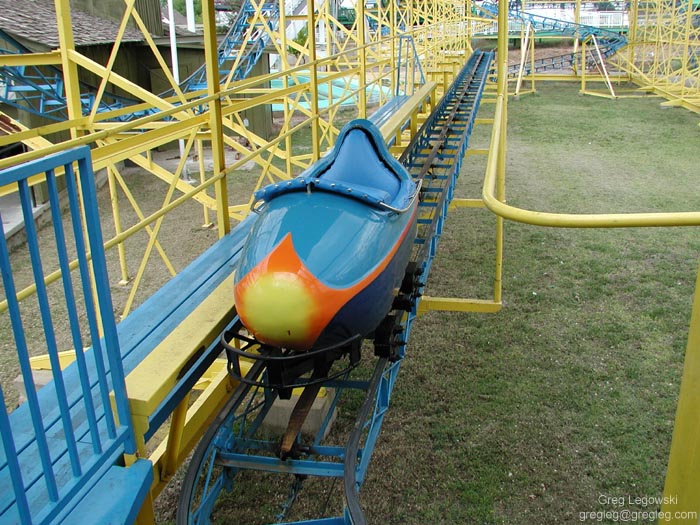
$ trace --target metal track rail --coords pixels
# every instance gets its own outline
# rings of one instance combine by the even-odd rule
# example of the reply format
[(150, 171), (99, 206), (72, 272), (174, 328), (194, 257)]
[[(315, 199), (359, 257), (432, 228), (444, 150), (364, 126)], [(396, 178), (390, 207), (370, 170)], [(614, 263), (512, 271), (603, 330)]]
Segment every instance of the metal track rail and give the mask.
[(477, 52), (470, 59), (436, 109), (424, 124), (399, 160), (415, 178), (422, 180), (422, 197), (420, 205), (424, 213), (419, 218), (419, 229), (416, 241), (417, 248), (413, 260), (421, 266), (424, 281), (427, 277), (443, 227), (449, 204), (453, 198), (455, 185), (472, 130), (491, 63), (493, 59), (493, 53)]
[[(359, 502), (359, 492), (384, 415), (388, 409), (391, 393), (399, 372), (412, 324), (417, 315), (418, 306), (437, 248), (462, 163), (494, 54), (477, 51), (471, 57), (437, 107), (421, 128), (399, 160), (416, 179), (422, 181), (419, 227), (411, 260), (413, 287), (405, 301), (399, 301), (402, 307), (390, 313), (389, 318), (394, 319), (392, 360), (381, 359), (377, 366), (383, 369), (381, 373), (375, 371), (346, 450), (344, 488), (350, 524), (363, 525), (367, 522)], [(359, 435), (366, 428), (365, 447), (358, 450)], [(368, 416), (368, 408), (373, 401), (375, 408)]]
[[(627, 44), (627, 38), (623, 35), (608, 29), (553, 18), (516, 9), (510, 9), (508, 15), (510, 20), (516, 20), (524, 26), (529, 24), (535, 32), (544, 32), (578, 39), (582, 41), (594, 36), (599, 43), (601, 55), (603, 59), (610, 57)], [(533, 72), (537, 73), (571, 67), (582, 67), (580, 54), (571, 53), (535, 59)], [(498, 3), (484, 2), (475, 8), (486, 16), (497, 20), (498, 14)], [(595, 65), (599, 60), (592, 50), (585, 59), (586, 68)], [(509, 70), (509, 76), (518, 75), (519, 65), (510, 65)], [(524, 66), (524, 76), (533, 73), (531, 64), (527, 63)]]

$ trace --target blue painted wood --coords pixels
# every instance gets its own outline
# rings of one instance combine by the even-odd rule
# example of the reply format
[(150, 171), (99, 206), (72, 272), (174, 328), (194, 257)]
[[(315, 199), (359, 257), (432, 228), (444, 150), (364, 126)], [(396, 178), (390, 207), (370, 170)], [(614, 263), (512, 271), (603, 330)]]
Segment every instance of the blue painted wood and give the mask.
[(81, 498), (79, 503), (63, 517), (58, 517), (60, 525), (73, 525), (79, 523), (92, 523), (102, 525), (122, 525), (134, 522), (140, 509), (140, 503), (145, 497), (153, 480), (153, 473), (151, 461), (140, 459), (128, 468), (117, 465), (112, 466), (88, 492)]
[[(231, 273), (250, 226), (250, 221), (246, 220), (225, 237), (217, 242), (123, 320), (117, 327), (125, 373), (132, 371), (150, 352), (160, 342), (177, 326)], [(61, 431), (55, 426), (60, 422), (51, 383), (39, 392), (39, 406), (50, 432), (56, 433)], [(64, 372), (69, 404), (74, 411), (81, 412), (82, 397), (79, 392), (78, 376), (71, 365)], [(28, 407), (24, 404), (15, 411), (16, 428), (15, 436), (25, 434), (26, 440), (20, 444), (28, 447), (31, 438), (31, 425), (27, 424)], [(95, 369), (94, 354), (88, 350), (86, 357), (89, 373), (93, 374)], [(92, 386), (94, 404), (100, 404), (99, 394), (96, 390), (97, 385), (93, 381)], [(0, 454), (0, 469), (5, 467), (5, 456)], [(105, 422), (101, 421), (103, 434)]]
[[(196, 308), (220, 283), (230, 275), (250, 226), (250, 221), (244, 221), (228, 235), (213, 245), (117, 326), (120, 343), (123, 367), (125, 374), (133, 370), (144, 357)], [(68, 460), (65, 453), (60, 426), (60, 412), (56, 406), (53, 382), (38, 392), (38, 407), (43, 415), (54, 462), (54, 470), (63, 473), (67, 472), (65, 464)], [(73, 421), (81, 421), (76, 430), (77, 441), (90, 440), (90, 427), (84, 415), (85, 400), (81, 392), (78, 366), (76, 362), (65, 370), (63, 376)], [(28, 407), (24, 404), (13, 413), (12, 420), (22, 457), (30, 458), (39, 455), (28, 417)], [(0, 460), (0, 522), (14, 499), (10, 477), (5, 475), (7, 468), (6, 456), (2, 454)], [(36, 462), (24, 461), (24, 477), (36, 486), (42, 476), (42, 470)], [(176, 401), (168, 399), (170, 405), (166, 405), (155, 415), (154, 424), (161, 424)], [(91, 349), (85, 353), (86, 367), (91, 378), (95, 372), (95, 356)], [(98, 384), (93, 380), (91, 384), (92, 402), (100, 408), (102, 403)], [(100, 436), (105, 439), (109, 431), (103, 414), (97, 415)], [(67, 483), (68, 479), (64, 475), (56, 482), (60, 485)], [(178, 389), (177, 394), (182, 397), (184, 389)]]
[[(27, 522), (31, 521), (31, 513), (24, 489), (23, 479), (21, 473), (21, 468), (17, 458), (15, 445), (12, 436), (11, 424), (8, 416), (6, 412), (0, 410), (0, 436), (2, 440), (3, 449), (9, 459), (8, 464), (8, 473), (11, 489), (16, 496), (16, 509), (18, 517), (21, 522)], [(5, 400), (1, 387), (0, 390), (0, 403), (5, 407)]]
[[(41, 413), (38, 408), (39, 404), (38, 397), (34, 390), (28, 351), (23, 329), (19, 304), (15, 299), (16, 289), (12, 275), (8, 250), (4, 236), (0, 236), (0, 268), (7, 299), (10, 318), (18, 356), (19, 366), (26, 385), (30, 385), (27, 391), (27, 399), (24, 417), (21, 420), (27, 428), (26, 433), (37, 447), (37, 456), (42, 468), (46, 472), (45, 479), (47, 491), (55, 498), (57, 494), (55, 480), (48, 457), (48, 447), (46, 439), (46, 432), (42, 426)], [(0, 497), (4, 494), (15, 494), (3, 490), (3, 481), (12, 487), (23, 486), (22, 465), (18, 460), (18, 452), (22, 452), (23, 446), (22, 431), (16, 428), (17, 422), (17, 417), (13, 416), (14, 422), (8, 417), (9, 424), (3, 429), (3, 446), (1, 459), (3, 464), (3, 471), (8, 465), (6, 458), (10, 458), (8, 475), (12, 478), (7, 480), (3, 477), (0, 481)], [(4, 508), (0, 498), (0, 509)]]
[[(54, 381), (36, 394), (29, 366), (22, 315), (16, 298), (11, 265), (4, 238), (0, 238), (0, 262), (20, 365), (27, 388), (28, 402), (0, 419), (3, 445), (0, 460), (0, 521), (11, 523), (54, 523), (59, 515), (78, 501), (81, 494), (98, 482), (123, 455), (136, 451), (116, 329), (114, 321), (89, 148), (82, 147), (56, 154), (0, 172), (0, 184), (18, 183), (25, 222), (25, 229), (42, 321), (43, 333), (53, 368)], [(59, 265), (65, 271), (62, 277), (66, 314), (53, 312), (43, 280), (42, 256), (32, 215), (32, 206), (26, 179), (38, 173), (44, 173), (47, 178)], [(79, 354), (76, 364), (63, 373), (58, 365), (58, 350), (54, 335), (54, 327), (67, 321)], [(69, 247), (64, 233), (54, 169), (64, 167), (69, 205), (72, 214), (74, 247)], [(81, 287), (75, 287), (68, 271), (68, 254), (76, 252), (87, 311), (79, 315), (74, 295)], [(84, 355), (79, 333), (83, 329), (96, 346)], [(108, 392), (112, 389), (122, 425), (116, 427)], [(79, 193), (82, 198), (85, 222), (81, 219)], [(92, 303), (93, 286), (97, 296), (97, 303)], [(83, 227), (87, 227), (87, 238), (82, 237)], [(96, 308), (100, 311), (100, 324), (97, 320)], [(140, 507), (141, 500), (130, 503)], [(128, 506), (131, 499), (122, 503)]]
[[(82, 466), (82, 477), (73, 477), (70, 460), (64, 451), (61, 456), (53, 465), (60, 497), (54, 501), (47, 497), (47, 492), (43, 489), (41, 477), (37, 477), (31, 485), (25, 484), (25, 493), (28, 501), (32, 516), (30, 521), (22, 521), (18, 519), (17, 507), (11, 500), (0, 514), (0, 522), (4, 523), (41, 524), (51, 524), (56, 523), (57, 516), (68, 506), (76, 503), (81, 494), (85, 493), (86, 488), (90, 487), (100, 480), (106, 471), (122, 459), (124, 451), (123, 441), (111, 440), (100, 455), (94, 455), (90, 442), (78, 442), (78, 453)], [(52, 454), (59, 453), (66, 448), (63, 440), (58, 438), (48, 440)], [(25, 465), (34, 458), (26, 452), (20, 456), (20, 461)], [(3, 494), (4, 504), (9, 499)], [(122, 504), (130, 504), (125, 499)], [(3, 481), (5, 476), (1, 474)]]
[[(22, 205), (27, 243), (29, 250), (36, 291), (40, 309), (47, 350), (51, 362), (57, 401), (67, 450), (70, 457), (73, 474), (77, 477), (81, 476), (81, 466), (77, 454), (77, 449), (73, 426), (70, 416), (70, 410), (68, 406), (65, 385), (61, 371), (56, 342), (53, 318), (49, 302), (47, 288), (44, 282), (44, 273), (36, 228), (33, 217), (31, 197), (27, 181), (24, 179), (19, 181), (19, 192)], [(59, 254), (66, 251), (66, 246), (57, 245), (57, 250)], [(53, 177), (52, 169), (47, 174), (49, 178)], [(40, 430), (36, 424), (34, 430)], [(29, 177), (32, 171), (27, 171)]]
[[(73, 347), (81, 349), (85, 347), (80, 329), (80, 323), (77, 317), (77, 307), (69, 263), (69, 258), (66, 250), (60, 250), (58, 254), (62, 278), (63, 288), (67, 303)], [(47, 177), (48, 192), (51, 204), (52, 220), (55, 238), (58, 245), (66, 245), (63, 220), (59, 198), (59, 194), (54, 175)], [(101, 453), (101, 441), (97, 424), (95, 409), (91, 396), (84, 396), (86, 413), (89, 424), (93, 449), (96, 454)], [(80, 374), (79, 373), (82, 391), (86, 392), (90, 390), (88, 373), (83, 352), (76, 352), (76, 359)], [(82, 231), (79, 223), (74, 223), (74, 235), (77, 228), (80, 232), (76, 244), (82, 245)], [(91, 304), (85, 309), (89, 312), (95, 311)]]
[[(111, 404), (109, 378), (106, 371), (103, 347), (104, 341), (99, 338), (92, 338), (93, 346), (91, 350), (94, 354), (94, 362), (102, 405), (106, 407)], [(87, 259), (80, 257), (79, 262), (79, 270), (83, 287), (83, 295), (85, 302), (88, 323), (91, 333), (98, 333), (98, 320), (94, 312), (97, 311), (89, 284), (90, 271)], [(77, 245), (82, 252), (87, 248), (81, 224), (81, 210), (71, 205), (70, 212), (73, 228), (73, 234)], [(104, 421), (108, 436), (113, 437), (117, 431), (114, 419), (110, 411), (106, 411)], [(71, 200), (76, 203), (78, 196), (74, 181), (70, 176), (66, 182), (66, 188)], [(99, 251), (100, 261), (104, 256), (99, 245), (90, 249)], [(80, 361), (78, 357), (77, 364), (81, 371)]]

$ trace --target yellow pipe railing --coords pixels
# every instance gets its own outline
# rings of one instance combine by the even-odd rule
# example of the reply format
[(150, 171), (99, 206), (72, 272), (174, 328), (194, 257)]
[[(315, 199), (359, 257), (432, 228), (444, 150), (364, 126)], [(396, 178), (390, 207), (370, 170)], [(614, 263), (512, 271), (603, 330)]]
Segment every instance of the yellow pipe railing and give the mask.
[[(538, 212), (511, 206), (505, 203), (505, 167), (504, 160), (507, 120), (507, 83), (505, 79), (507, 72), (506, 54), (507, 50), (507, 4), (499, 1), (498, 64), (498, 87), (493, 128), (482, 192), (483, 204), (500, 218), (533, 225), (553, 227), (587, 228), (653, 227), (668, 226), (700, 226), (700, 212), (666, 212), (583, 214)], [(700, 410), (700, 396), (697, 389), (700, 384), (700, 297), (700, 269), (696, 281), (695, 296), (672, 441), (665, 483), (662, 510), (668, 517), (669, 523), (675, 524), (696, 523), (700, 505), (700, 441), (697, 430), (697, 415)]]
[(488, 156), (482, 195), (486, 207), (497, 215), (506, 219), (518, 222), (541, 226), (568, 228), (603, 228), (648, 227), (694, 226), (700, 225), (700, 212), (663, 212), (629, 213), (582, 214), (544, 212), (529, 210), (512, 206), (498, 199), (495, 193), (495, 189), (497, 181), (497, 148), (499, 143), (505, 135), (505, 125), (502, 121), (503, 108), (505, 104), (503, 96), (499, 95), (496, 102), (496, 114), (494, 126), (492, 133), (492, 147)]

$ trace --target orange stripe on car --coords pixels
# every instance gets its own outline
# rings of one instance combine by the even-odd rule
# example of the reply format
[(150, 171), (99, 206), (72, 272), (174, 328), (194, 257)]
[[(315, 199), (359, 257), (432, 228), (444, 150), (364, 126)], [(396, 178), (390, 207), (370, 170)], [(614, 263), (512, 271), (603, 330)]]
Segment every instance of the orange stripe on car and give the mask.
[(278, 245), (241, 280), (235, 286), (234, 293), (237, 311), (246, 328), (260, 341), (272, 345), (303, 350), (310, 349), (324, 329), (343, 306), (373, 281), (384, 270), (395, 255), (411, 228), (411, 219), (388, 255), (368, 274), (360, 281), (346, 288), (333, 288), (324, 284), (306, 267), (294, 248), (291, 233), (287, 234)]

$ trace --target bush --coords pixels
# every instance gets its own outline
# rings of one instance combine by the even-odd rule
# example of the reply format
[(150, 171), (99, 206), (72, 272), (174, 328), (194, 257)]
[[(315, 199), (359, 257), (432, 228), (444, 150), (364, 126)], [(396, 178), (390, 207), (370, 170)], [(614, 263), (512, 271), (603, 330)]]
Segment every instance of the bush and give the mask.
[[(292, 40), (297, 44), (301, 46), (305, 45), (308, 39), (308, 27), (305, 25), (298, 33), (296, 37)], [(292, 46), (288, 46), (288, 52), (298, 58), (300, 51)]]

